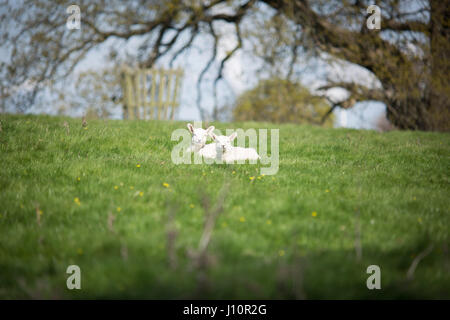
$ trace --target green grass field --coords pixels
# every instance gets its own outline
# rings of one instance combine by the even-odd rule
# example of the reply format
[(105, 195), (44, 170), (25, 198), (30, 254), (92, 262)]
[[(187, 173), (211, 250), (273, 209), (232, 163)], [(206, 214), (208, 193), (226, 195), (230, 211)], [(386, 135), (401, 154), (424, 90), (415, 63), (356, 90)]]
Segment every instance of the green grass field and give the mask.
[[(450, 134), (399, 131), (382, 133), (344, 129), (324, 129), (319, 127), (257, 123), (213, 123), (218, 128), (280, 128), (280, 170), (275, 176), (259, 176), (260, 165), (174, 165), (170, 157), (172, 147), (178, 143), (170, 140), (172, 130), (187, 127), (185, 122), (91, 120), (85, 130), (78, 119), (44, 116), (2, 115), (0, 122), (0, 298), (152, 298), (337, 299), (450, 298), (449, 228), (450, 224)], [(212, 211), (223, 195), (223, 209), (216, 221), (204, 259), (195, 257), (204, 230), (205, 216)], [(68, 290), (66, 268), (73, 263), (81, 268), (81, 290)], [(367, 290), (368, 265), (378, 265), (381, 269), (381, 290)], [(407, 273), (414, 261), (418, 262), (412, 277), (407, 278)]]

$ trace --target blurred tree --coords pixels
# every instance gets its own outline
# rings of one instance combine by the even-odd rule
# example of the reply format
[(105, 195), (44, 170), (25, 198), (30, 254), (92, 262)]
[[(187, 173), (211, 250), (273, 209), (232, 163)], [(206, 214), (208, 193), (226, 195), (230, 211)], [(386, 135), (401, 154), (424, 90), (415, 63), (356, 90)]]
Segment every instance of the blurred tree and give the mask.
[[(150, 67), (162, 56), (170, 55), (172, 64), (182, 52), (193, 47), (199, 35), (212, 38), (211, 59), (206, 62), (198, 80), (199, 84), (209, 69), (215, 65), (217, 72), (213, 87), (223, 78), (223, 70), (228, 60), (258, 33), (268, 40), (273, 40), (272, 49), (264, 51), (263, 58), (272, 63), (285, 63), (271, 58), (282, 55), (295, 64), (300, 48), (321, 57), (329, 57), (361, 66), (373, 74), (379, 82), (378, 86), (367, 86), (357, 83), (332, 79), (322, 89), (341, 87), (349, 91), (349, 99), (331, 107), (351, 108), (356, 101), (375, 100), (386, 103), (388, 119), (399, 129), (450, 130), (450, 60), (445, 57), (450, 51), (449, 1), (433, 0), (393, 0), (375, 1), (381, 10), (381, 30), (369, 30), (365, 24), (369, 15), (366, 11), (372, 0), (191, 0), (131, 0), (126, 2), (115, 0), (80, 0), (81, 18), (81, 30), (69, 30), (66, 26), (67, 1), (39, 0), (24, 0), (19, 3), (0, 0), (0, 41), (10, 57), (0, 67), (0, 87), (8, 89), (3, 98), (11, 97), (11, 91), (27, 81), (33, 84), (35, 93), (44, 80), (67, 76), (87, 52), (111, 39), (126, 40), (139, 37), (141, 44), (135, 59), (141, 66)], [(219, 59), (218, 48), (225, 35), (229, 38), (233, 33), (236, 45)], [(254, 17), (261, 20), (267, 19), (268, 13), (274, 23), (258, 30), (245, 22)], [(224, 25), (232, 26), (234, 31), (230, 32)], [(271, 39), (272, 34), (284, 37)]]
[(118, 107), (118, 103), (121, 97), (121, 90), (119, 76), (115, 71), (107, 68), (99, 70), (90, 70), (80, 73), (76, 82), (75, 87), (77, 94), (77, 104), (80, 106), (87, 105), (89, 106), (86, 112), (86, 118), (106, 118), (111, 115), (111, 111)]
[[(246, 121), (250, 120), (257, 121), (266, 121), (278, 123), (299, 123), (322, 124), (322, 119), (329, 109), (329, 105), (324, 98), (312, 95), (309, 91), (300, 84), (284, 79), (275, 78), (273, 79), (260, 81), (256, 87), (243, 93), (237, 100), (236, 106), (233, 110), (233, 119), (237, 121)], [(326, 126), (332, 126), (333, 122), (333, 115), (327, 117), (323, 124)]]
[(50, 104), (53, 110), (59, 115), (70, 114), (74, 112), (80, 112), (85, 115), (87, 119), (100, 118), (109, 118), (115, 109), (120, 114), (121, 90), (119, 76), (116, 71), (110, 68), (101, 68), (94, 70), (87, 70), (73, 74), (63, 81), (51, 81), (46, 83), (45, 94), (38, 96), (35, 102), (40, 110), (46, 110)]

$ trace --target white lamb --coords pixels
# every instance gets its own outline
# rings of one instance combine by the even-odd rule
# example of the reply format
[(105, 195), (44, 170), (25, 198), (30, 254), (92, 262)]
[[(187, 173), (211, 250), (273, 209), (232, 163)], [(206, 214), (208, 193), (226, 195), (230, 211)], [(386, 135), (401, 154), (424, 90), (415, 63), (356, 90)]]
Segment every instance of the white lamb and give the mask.
[(194, 128), (192, 124), (188, 123), (187, 125), (188, 129), (192, 136), (191, 142), (191, 146), (188, 148), (188, 152), (199, 152), (206, 144), (207, 138), (210, 132), (211, 132), (216, 128), (213, 126), (211, 126), (207, 129), (206, 130), (202, 128)]
[(255, 149), (253, 148), (234, 147), (231, 143), (237, 136), (236, 131), (229, 136), (217, 136), (211, 131), (209, 134), (215, 142), (216, 152), (216, 159), (222, 161), (226, 163), (232, 163), (236, 161), (243, 160), (256, 160), (260, 159), (260, 157)]
[(215, 143), (206, 144), (207, 138), (210, 133), (212, 133), (215, 128), (214, 126), (210, 126), (208, 129), (198, 128), (194, 128), (192, 124), (188, 123), (187, 125), (188, 129), (192, 136), (191, 145), (186, 151), (191, 152), (197, 153), (206, 158), (214, 159), (216, 156), (216, 150)]

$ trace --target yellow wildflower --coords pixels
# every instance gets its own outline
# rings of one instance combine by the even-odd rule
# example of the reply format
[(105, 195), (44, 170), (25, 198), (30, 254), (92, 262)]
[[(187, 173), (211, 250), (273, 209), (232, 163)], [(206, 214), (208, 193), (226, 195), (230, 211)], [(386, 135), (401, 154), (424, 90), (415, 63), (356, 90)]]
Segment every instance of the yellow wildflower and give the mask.
[(270, 219), (266, 221), (267, 225), (271, 225), (272, 223), (272, 221)]
[(117, 207), (117, 212), (120, 212), (122, 210), (121, 207)]
[(142, 197), (144, 193), (143, 192), (139, 192), (139, 196)]
[(167, 183), (165, 181), (162, 185), (166, 188), (169, 188), (171, 186)]
[(313, 211), (311, 215), (313, 216), (311, 217), (316, 217), (317, 216), (317, 212), (315, 211)]
[(284, 256), (285, 255), (285, 251), (283, 250), (279, 250), (279, 252), (278, 252), (280, 257)]
[(194, 204), (190, 204), (190, 208), (194, 208), (195, 207)]
[(119, 187), (116, 185), (115, 187), (114, 185), (114, 188), (116, 191)]
[(251, 180), (251, 181), (255, 179), (255, 178), (256, 177), (252, 176), (248, 178)]
[(139, 164), (137, 164), (136, 167), (139, 168), (142, 166)]
[(245, 218), (244, 217), (240, 217), (239, 221), (240, 219), (240, 222), (245, 222)]

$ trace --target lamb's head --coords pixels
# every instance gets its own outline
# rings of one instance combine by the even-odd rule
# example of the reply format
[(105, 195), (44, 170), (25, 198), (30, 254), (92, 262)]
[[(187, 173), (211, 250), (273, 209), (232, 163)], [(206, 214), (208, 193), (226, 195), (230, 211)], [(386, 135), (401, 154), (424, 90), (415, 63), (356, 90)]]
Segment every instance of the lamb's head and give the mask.
[(235, 132), (233, 133), (229, 136), (218, 136), (211, 132), (210, 135), (213, 140), (216, 144), (216, 151), (218, 154), (222, 154), (228, 151), (232, 148), (232, 141), (237, 137), (237, 133)]
[(192, 124), (188, 123), (187, 126), (192, 136), (192, 140), (191, 141), (192, 145), (201, 148), (206, 144), (207, 138), (210, 133), (212, 133), (215, 128), (214, 126), (210, 126), (207, 130), (200, 128), (194, 128)]

